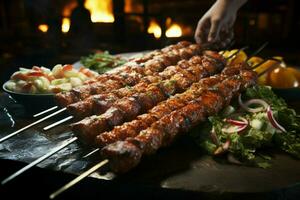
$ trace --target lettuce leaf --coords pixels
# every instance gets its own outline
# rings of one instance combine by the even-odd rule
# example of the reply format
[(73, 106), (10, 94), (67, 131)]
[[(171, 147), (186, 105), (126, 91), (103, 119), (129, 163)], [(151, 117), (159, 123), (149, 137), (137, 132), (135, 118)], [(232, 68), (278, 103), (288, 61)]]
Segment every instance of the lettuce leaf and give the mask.
[[(271, 89), (270, 87), (264, 86), (253, 86), (255, 87), (248, 88), (243, 95), (243, 99), (264, 99), (272, 108), (274, 116), (277, 120), (287, 131), (286, 133), (279, 131), (273, 127), (268, 118), (265, 111), (254, 113), (241, 112), (236, 101), (231, 104), (234, 109), (230, 108), (230, 110), (234, 110), (237, 112), (250, 122), (250, 125), (241, 133), (231, 133), (229, 134), (223, 131), (226, 127), (226, 123), (223, 119), (227, 117), (224, 113), (228, 113), (225, 107), (224, 111), (217, 115), (209, 117), (207, 122), (201, 132), (193, 132), (192, 135), (201, 148), (211, 155), (215, 154), (217, 149), (221, 149), (226, 141), (230, 140), (230, 146), (224, 153), (229, 153), (246, 165), (252, 165), (264, 168), (270, 167), (270, 157), (265, 155), (264, 150), (270, 147), (275, 147), (284, 151), (299, 159), (300, 159), (300, 118), (293, 109), (289, 108), (285, 101), (277, 96)], [(252, 126), (251, 123), (254, 120), (258, 120), (261, 126)], [(215, 132), (214, 137), (217, 137), (217, 144), (216, 139), (212, 140), (212, 130)]]

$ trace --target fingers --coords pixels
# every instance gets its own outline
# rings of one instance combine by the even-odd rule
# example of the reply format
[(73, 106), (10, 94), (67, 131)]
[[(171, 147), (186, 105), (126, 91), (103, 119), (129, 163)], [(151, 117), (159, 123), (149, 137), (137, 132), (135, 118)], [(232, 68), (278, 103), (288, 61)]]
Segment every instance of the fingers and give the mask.
[(196, 29), (194, 37), (196, 42), (204, 47), (207, 47), (217, 49), (222, 49), (229, 45), (232, 40), (234, 36), (233, 33), (232, 26), (231, 26), (227, 24), (222, 24), (220, 21), (216, 20), (212, 20), (209, 18), (202, 18), (199, 22)]
[(202, 19), (198, 22), (194, 37), (196, 42), (196, 43), (200, 44), (204, 45), (203, 44), (207, 43), (207, 38), (209, 26), (209, 21), (206, 19)]
[(229, 32), (225, 32), (220, 34), (221, 36), (221, 42), (220, 47), (223, 48), (227, 47), (231, 42), (234, 38), (234, 34), (232, 30), (227, 31)]
[(219, 34), (221, 27), (220, 20), (212, 20), (211, 22), (211, 26), (210, 31), (208, 37), (208, 42), (214, 42), (218, 40), (219, 40)]

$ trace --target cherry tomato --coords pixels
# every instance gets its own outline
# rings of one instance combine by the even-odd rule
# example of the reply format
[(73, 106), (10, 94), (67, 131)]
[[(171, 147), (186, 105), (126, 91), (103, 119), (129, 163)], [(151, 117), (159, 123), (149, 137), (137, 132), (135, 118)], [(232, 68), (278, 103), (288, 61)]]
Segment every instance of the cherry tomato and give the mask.
[(73, 66), (68, 64), (69, 65), (64, 65), (63, 67), (63, 71), (69, 71), (73, 69)]
[(296, 77), (294, 72), (293, 69), (289, 68), (279, 67), (270, 72), (268, 78), (268, 85), (269, 85), (275, 88), (288, 88), (299, 87), (299, 82)]

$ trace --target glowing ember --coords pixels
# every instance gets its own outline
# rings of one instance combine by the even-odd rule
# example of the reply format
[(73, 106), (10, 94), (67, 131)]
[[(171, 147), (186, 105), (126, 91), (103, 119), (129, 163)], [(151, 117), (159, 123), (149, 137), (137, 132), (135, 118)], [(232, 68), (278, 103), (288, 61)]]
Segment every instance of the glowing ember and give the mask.
[(67, 33), (69, 31), (70, 27), (70, 19), (65, 17), (64, 19), (63, 17), (61, 29), (63, 33)]
[(91, 13), (91, 21), (94, 22), (99, 22), (110, 23), (114, 22), (114, 16), (112, 10), (112, 0), (86, 0), (85, 5), (85, 6)]
[(160, 38), (162, 33), (161, 27), (159, 25), (156, 21), (152, 20), (151, 20), (148, 28), (147, 31), (149, 34), (154, 34), (155, 39), (156, 38)]
[(48, 26), (47, 24), (40, 24), (38, 27), (38, 28), (41, 32), (46, 33), (47, 32), (49, 27)]
[(177, 24), (173, 23), (175, 24), (173, 24), (167, 29), (166, 33), (166, 37), (172, 38), (170, 37), (181, 37), (182, 35), (182, 31), (181, 27)]

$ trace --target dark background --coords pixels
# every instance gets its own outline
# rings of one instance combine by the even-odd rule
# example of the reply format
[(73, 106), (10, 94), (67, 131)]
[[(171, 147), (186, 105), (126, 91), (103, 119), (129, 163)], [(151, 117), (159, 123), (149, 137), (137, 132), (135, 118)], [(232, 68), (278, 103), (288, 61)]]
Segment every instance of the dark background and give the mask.
[[(0, 0), (0, 80), (1, 86), (18, 67), (26, 67), (30, 68), (34, 65), (50, 67), (58, 63), (72, 63), (78, 61), (80, 57), (99, 50), (108, 50), (112, 53), (119, 53), (159, 48), (183, 39), (193, 41), (193, 32), (199, 19), (210, 7), (214, 1), (208, 0), (112, 0), (115, 23), (92, 23), (83, 16), (76, 19), (77, 28), (72, 27), (68, 33), (62, 33), (61, 28), (62, 19), (68, 16), (73, 24), (71, 13), (65, 13), (68, 7), (76, 6), (76, 0)], [(300, 20), (298, 12), (300, 1), (292, 0), (251, 0), (240, 10), (235, 26), (235, 47), (251, 45), (249, 52), (268, 40), (269, 46), (262, 52), (262, 56), (277, 55), (282, 55), (289, 64), (300, 66), (300, 38)], [(171, 192), (167, 189), (159, 189), (139, 185), (121, 184), (114, 182), (108, 182), (91, 179), (85, 179), (82, 183), (61, 196), (61, 199), (72, 198), (110, 198), (117, 197), (140, 198), (159, 198), (220, 199), (219, 195), (207, 197), (207, 194), (178, 191)], [(27, 198), (38, 197), (47, 200), (48, 194), (72, 179), (74, 175), (39, 168), (35, 168), (6, 187), (0, 187), (1, 199), (11, 199), (15, 197)], [(234, 196), (223, 195), (222, 199), (299, 199), (299, 184), (296, 189), (284, 189), (267, 194), (238, 194)], [(168, 17), (180, 25), (184, 32), (182, 37), (176, 38), (168, 38), (163, 35), (158, 39), (146, 32), (150, 22), (155, 19), (162, 28), (162, 33), (168, 28)], [(0, 170), (0, 176), (5, 177), (24, 166), (24, 163), (18, 163), (14, 161), (0, 160), (0, 168), (8, 170)], [(45, 34), (37, 28), (41, 24), (47, 24), (49, 28)], [(128, 10), (128, 5), (132, 6)]]
[[(194, 30), (199, 19), (210, 7), (214, 1), (210, 0), (113, 0), (109, 1), (115, 18), (114, 23), (92, 23), (84, 14), (73, 16), (72, 11), (78, 5), (76, 0), (0, 0), (0, 84), (6, 81), (12, 73), (20, 67), (30, 67), (34, 65), (50, 67), (58, 63), (72, 63), (78, 60), (83, 56), (98, 50), (108, 50), (112, 53), (118, 53), (158, 48), (183, 39), (193, 41)], [(254, 49), (266, 41), (270, 41), (268, 47), (262, 52), (262, 56), (275, 55), (282, 55), (289, 64), (299, 65), (300, 48), (299, 50), (300, 20), (297, 8), (299, 8), (299, 1), (293, 0), (249, 0), (247, 4), (241, 8), (235, 25), (235, 48), (247, 44)], [(168, 38), (164, 36), (164, 32), (170, 25), (168, 18), (182, 27), (183, 36), (176, 38)], [(158, 39), (146, 32), (152, 19), (161, 25), (163, 35)], [(61, 28), (62, 20), (65, 16), (71, 19), (71, 28), (68, 33), (62, 33)], [(48, 24), (48, 30), (45, 34), (37, 28), (41, 24)]]

